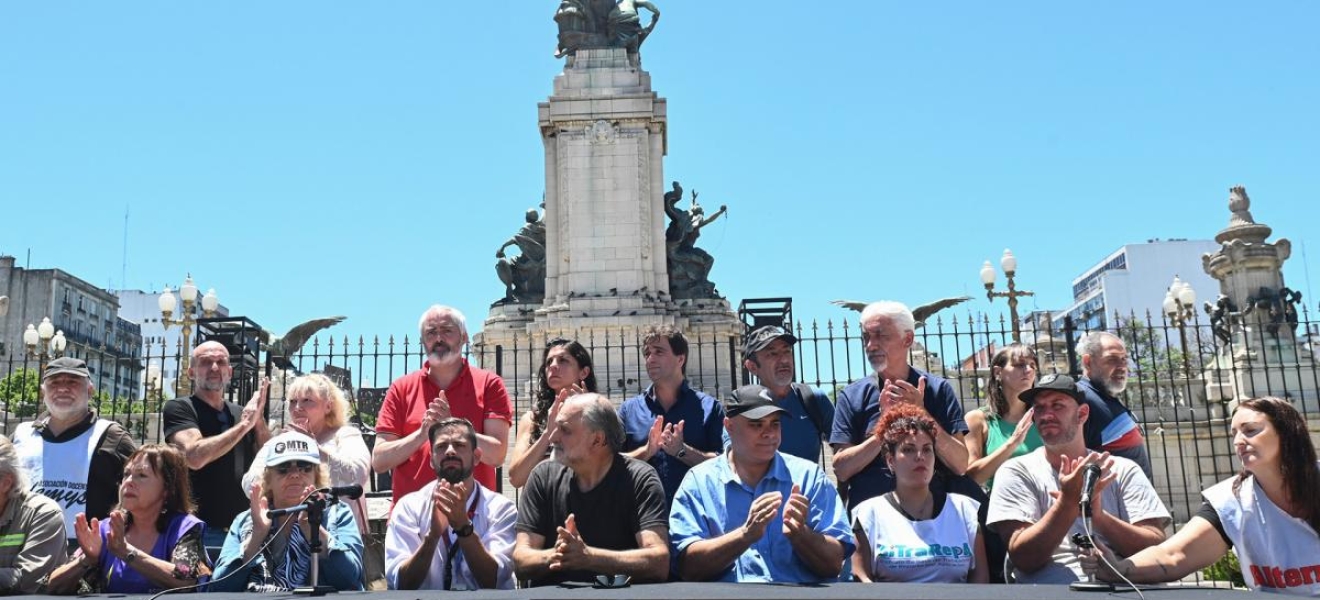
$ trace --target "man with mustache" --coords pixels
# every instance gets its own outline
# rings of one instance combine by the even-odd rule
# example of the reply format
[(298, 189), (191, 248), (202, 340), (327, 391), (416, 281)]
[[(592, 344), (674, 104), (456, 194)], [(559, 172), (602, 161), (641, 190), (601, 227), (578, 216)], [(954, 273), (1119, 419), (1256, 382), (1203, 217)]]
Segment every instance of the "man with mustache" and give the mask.
[(197, 501), (197, 517), (206, 522), (204, 546), (218, 547), (224, 544), (228, 529), (237, 515), (251, 506), (240, 479), (251, 465), (258, 449), (270, 439), (271, 433), (262, 415), (267, 398), (269, 381), (263, 381), (245, 407), (227, 400), (224, 396), (233, 374), (228, 349), (220, 342), (208, 341), (194, 348), (188, 373), (195, 387), (192, 397), (171, 399), (162, 407), (164, 434), (167, 442), (183, 452), (190, 471), (192, 489)]
[(377, 439), (372, 454), (372, 466), (377, 473), (393, 470), (392, 486), (394, 503), (436, 478), (427, 436), (433, 424), (452, 417), (466, 418), (474, 427), (481, 454), (474, 473), (477, 482), (491, 490), (497, 489), (495, 467), (502, 465), (506, 455), (509, 430), (512, 419), (512, 406), (502, 379), (494, 373), (470, 366), (461, 352), (468, 341), (465, 318), (462, 313), (450, 307), (435, 304), (424, 312), (419, 322), (420, 337), (427, 352), (427, 362), (418, 370), (392, 382), (381, 407), (376, 425)]
[(1075, 542), (1074, 534), (1088, 534), (1080, 513), (1087, 468), (1093, 465), (1101, 469), (1091, 497), (1091, 531), (1096, 538), (1123, 558), (1163, 541), (1170, 515), (1144, 474), (1133, 461), (1087, 450), (1081, 431), (1091, 409), (1071, 376), (1050, 374), (1040, 379), (1035, 386), (1018, 397), (1033, 408), (1033, 419), (1044, 445), (1031, 453), (1008, 460), (997, 470), (986, 526), (994, 528), (1007, 543), (1016, 581), (1023, 583), (1069, 583), (1085, 579), (1080, 558), (1088, 550)]
[[(819, 464), (822, 458), (822, 441), (828, 439), (834, 416), (834, 405), (828, 397), (807, 385), (795, 382), (794, 347), (798, 339), (780, 326), (766, 325), (747, 333), (742, 352), (745, 370), (757, 378), (760, 384), (769, 390), (777, 405), (785, 411), (782, 417), (782, 436), (780, 451)], [(726, 449), (730, 443), (727, 431), (724, 436)]]
[(1109, 332), (1091, 332), (1078, 341), (1076, 352), (1082, 361), (1083, 377), (1077, 384), (1090, 408), (1090, 414), (1085, 427), (1085, 442), (1087, 448), (1130, 459), (1138, 464), (1148, 478), (1152, 478), (1152, 466), (1140, 427), (1130, 409), (1117, 398), (1126, 388), (1130, 360), (1123, 340)]
[(936, 431), (936, 476), (931, 485), (983, 499), (985, 495), (974, 482), (968, 483), (962, 476), (968, 464), (968, 452), (961, 439), (969, 430), (964, 420), (962, 408), (953, 387), (947, 380), (909, 365), (908, 355), (915, 338), (915, 320), (911, 311), (900, 302), (880, 301), (866, 306), (861, 315), (862, 339), (867, 358), (874, 370), (873, 374), (854, 382), (838, 394), (830, 442), (834, 448), (833, 467), (841, 489), (846, 490), (849, 510), (865, 500), (895, 490), (896, 482), (885, 461), (879, 458), (883, 442), (872, 433), (886, 407), (899, 403), (908, 403), (927, 412), (940, 427)]
[(62, 357), (50, 362), (42, 375), (41, 392), (46, 411), (43, 419), (19, 425), (14, 432), (13, 442), (20, 464), (30, 481), (31, 491), (42, 494), (56, 501), (64, 511), (67, 538), (75, 539), (74, 521), (78, 513), (86, 513), (87, 517), (106, 518), (118, 500), (118, 490), (125, 463), (137, 446), (125, 429), (117, 423), (98, 417), (88, 404), (95, 391), (85, 361), (76, 358)]
[(426, 589), (439, 590), (513, 589), (514, 585), (512, 559), (517, 513), (512, 501), (475, 483), (473, 472), (482, 455), (473, 425), (465, 419), (449, 418), (430, 426), (431, 461), (438, 479), (403, 497), (392, 511), (385, 543), (386, 576), (391, 589), (408, 590)]

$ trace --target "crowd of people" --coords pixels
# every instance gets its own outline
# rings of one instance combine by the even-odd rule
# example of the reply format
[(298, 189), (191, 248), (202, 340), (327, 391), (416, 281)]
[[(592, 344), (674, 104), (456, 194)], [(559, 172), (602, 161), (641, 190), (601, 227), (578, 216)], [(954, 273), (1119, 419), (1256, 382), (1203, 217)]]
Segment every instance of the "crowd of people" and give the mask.
[[(468, 364), (461, 351), (469, 339), (464, 316), (452, 307), (432, 306), (418, 322), (426, 362), (391, 385), (380, 409), (374, 448), (347, 422), (348, 402), (334, 382), (319, 374), (300, 376), (286, 386), (285, 426), (274, 432), (263, 417), (270, 386), (264, 381), (245, 406), (224, 400), (233, 372), (225, 346), (207, 341), (192, 351), (193, 395), (168, 401), (162, 411), (166, 443), (138, 446), (120, 425), (98, 417), (88, 403), (95, 391), (87, 366), (75, 357), (52, 360), (41, 376), (45, 415), (0, 439), (0, 593), (141, 593), (187, 587), (220, 591), (284, 591), (319, 585), (329, 589), (474, 590), (589, 582), (725, 581), (809, 584), (841, 581), (1070, 583), (1093, 577), (1109, 581), (1168, 582), (1205, 567), (1232, 550), (1251, 589), (1320, 596), (1320, 465), (1304, 418), (1285, 399), (1245, 399), (1232, 415), (1231, 435), (1242, 473), (1204, 491), (1202, 509), (1170, 537), (1170, 514), (1150, 482), (1151, 465), (1140, 425), (1122, 401), (1130, 363), (1122, 338), (1103, 332), (1086, 335), (1077, 346), (1084, 377), (1040, 373), (1034, 349), (1017, 343), (1001, 349), (991, 358), (985, 406), (964, 414), (952, 383), (907, 363), (916, 328), (911, 311), (896, 302), (876, 302), (862, 312), (862, 342), (872, 372), (838, 392), (835, 399), (795, 381), (795, 335), (773, 325), (753, 329), (743, 339), (742, 366), (759, 381), (716, 399), (688, 385), (688, 340), (673, 326), (653, 327), (641, 340), (649, 387), (618, 405), (599, 393), (590, 352), (575, 340), (551, 339), (532, 387), (534, 406), (520, 417), (511, 449), (512, 403), (501, 377)], [(372, 471), (393, 473), (393, 502), (383, 545), (373, 545), (360, 492)], [(517, 503), (495, 491), (496, 468), (506, 465)]]

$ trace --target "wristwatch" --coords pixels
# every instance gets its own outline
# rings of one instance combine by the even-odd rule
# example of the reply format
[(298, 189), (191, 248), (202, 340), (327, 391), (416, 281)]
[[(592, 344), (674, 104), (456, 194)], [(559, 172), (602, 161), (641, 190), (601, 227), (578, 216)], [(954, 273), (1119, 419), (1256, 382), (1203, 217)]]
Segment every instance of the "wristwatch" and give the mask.
[(123, 560), (124, 564), (131, 564), (139, 557), (139, 553), (137, 549), (133, 548), (126, 554)]
[(460, 528), (454, 530), (455, 534), (458, 538), (463, 538), (472, 535), (474, 531), (474, 527), (471, 521), (468, 524)]
[(675, 456), (680, 459), (685, 457), (687, 453), (687, 449), (685, 443), (676, 454)]

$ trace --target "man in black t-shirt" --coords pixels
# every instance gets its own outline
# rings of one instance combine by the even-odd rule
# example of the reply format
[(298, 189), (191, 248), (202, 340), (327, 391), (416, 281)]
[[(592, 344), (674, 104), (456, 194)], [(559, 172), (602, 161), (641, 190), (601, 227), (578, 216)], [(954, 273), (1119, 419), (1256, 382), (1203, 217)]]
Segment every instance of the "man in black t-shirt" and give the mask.
[(193, 351), (189, 374), (196, 387), (194, 396), (169, 400), (163, 408), (165, 439), (184, 454), (190, 470), (193, 493), (198, 505), (197, 516), (207, 524), (205, 546), (222, 546), (227, 531), (236, 515), (250, 507), (246, 491), (241, 486), (241, 479), (250, 466), (257, 449), (269, 439), (271, 434), (262, 416), (269, 383), (264, 380), (245, 408), (224, 399), (223, 394), (232, 376), (228, 350), (219, 342), (205, 342)]
[(516, 547), (513, 556), (517, 577), (535, 586), (556, 584), (567, 581), (592, 581), (596, 575), (626, 575), (638, 582), (665, 581), (669, 570), (668, 523), (664, 490), (654, 469), (646, 463), (619, 454), (624, 438), (622, 425), (610, 400), (597, 394), (582, 394), (568, 399), (557, 415), (557, 427), (551, 438), (555, 461), (544, 461), (533, 470), (519, 498)]

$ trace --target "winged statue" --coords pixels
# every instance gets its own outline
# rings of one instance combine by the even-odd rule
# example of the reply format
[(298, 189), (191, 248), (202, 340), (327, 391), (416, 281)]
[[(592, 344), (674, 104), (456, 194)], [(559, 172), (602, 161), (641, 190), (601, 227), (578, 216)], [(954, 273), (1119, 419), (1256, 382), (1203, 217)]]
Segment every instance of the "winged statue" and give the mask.
[[(912, 309), (915, 322), (915, 328), (920, 328), (924, 326), (926, 321), (940, 311), (955, 306), (972, 298), (968, 296), (946, 298), (918, 306)], [(870, 302), (846, 300), (835, 300), (830, 303), (860, 313)]]

